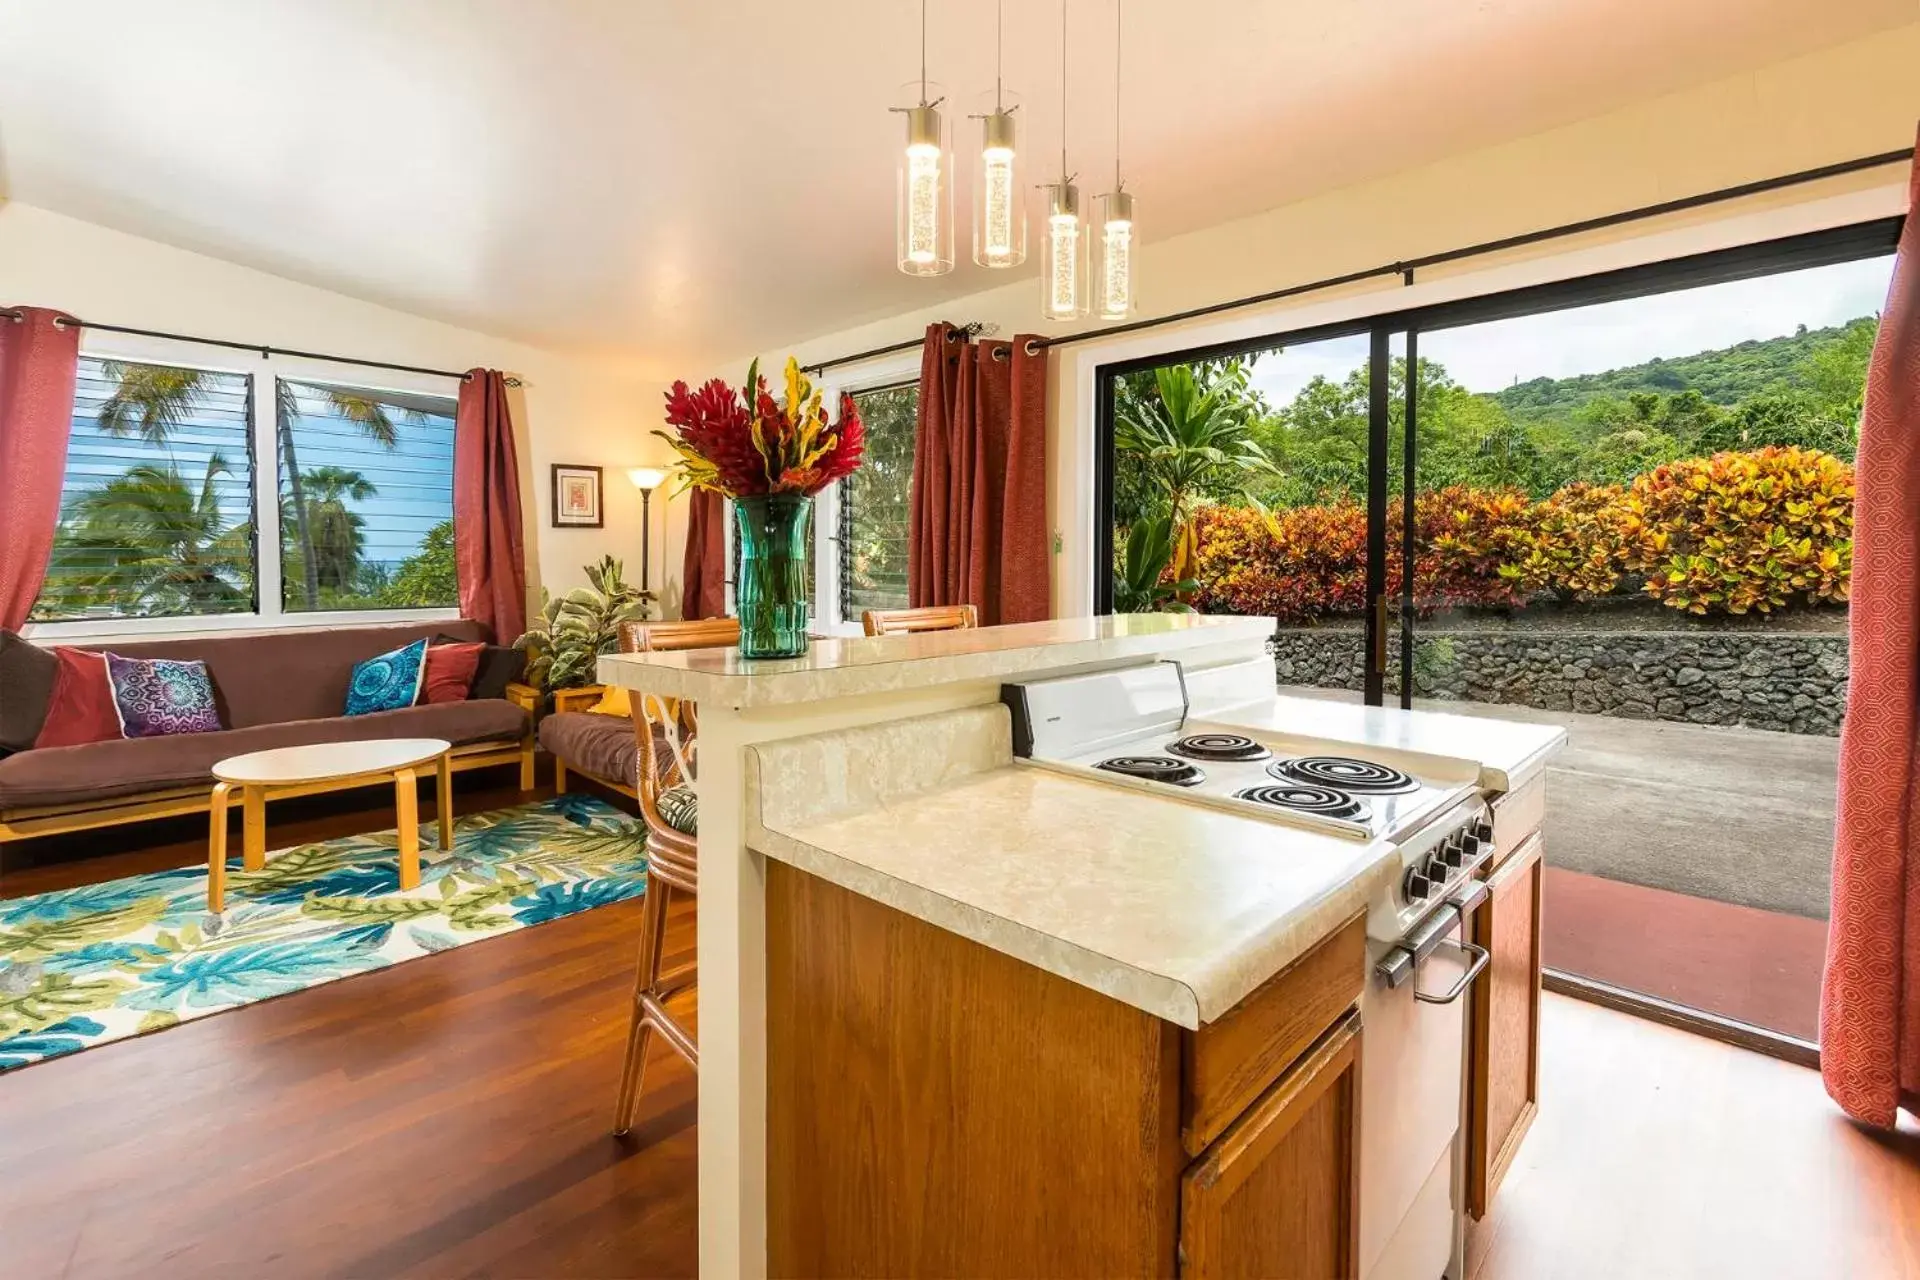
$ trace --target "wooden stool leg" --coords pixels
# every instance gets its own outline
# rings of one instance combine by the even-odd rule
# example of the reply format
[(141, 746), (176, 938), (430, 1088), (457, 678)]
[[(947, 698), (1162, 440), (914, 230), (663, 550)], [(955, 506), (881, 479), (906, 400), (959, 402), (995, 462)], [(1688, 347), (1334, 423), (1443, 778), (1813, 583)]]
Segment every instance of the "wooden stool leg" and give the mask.
[(419, 845), (417, 775), (411, 767), (395, 770), (396, 825), (400, 888), (404, 891), (416, 888), (419, 882)]
[(453, 828), (454, 824), (450, 756), (442, 753), (437, 762), (436, 801), (439, 841), (441, 851), (450, 851), (453, 847)]
[(231, 787), (225, 782), (217, 782), (212, 789), (209, 810), (210, 816), (207, 900), (209, 911), (217, 914), (223, 911), (226, 882), (226, 869), (228, 838), (228, 795)]
[(246, 870), (255, 871), (263, 869), (265, 864), (265, 792), (263, 786), (250, 785), (243, 787), (243, 862)]
[(643, 1086), (646, 1055), (651, 1043), (653, 1028), (645, 1016), (640, 996), (656, 987), (663, 953), (669, 891), (668, 886), (650, 878), (643, 904), (640, 942), (636, 970), (636, 979), (630, 1014), (630, 1033), (616, 1107), (614, 1134), (624, 1137), (632, 1128)]

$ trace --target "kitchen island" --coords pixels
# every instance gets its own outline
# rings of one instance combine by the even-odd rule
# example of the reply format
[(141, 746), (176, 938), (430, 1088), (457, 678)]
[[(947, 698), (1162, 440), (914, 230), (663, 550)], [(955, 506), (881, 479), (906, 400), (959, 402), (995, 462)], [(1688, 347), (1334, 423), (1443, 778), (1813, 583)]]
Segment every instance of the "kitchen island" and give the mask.
[[(1001, 682), (1177, 659), (1209, 715), (1257, 717), (1273, 696), (1265, 620), (1150, 615), (823, 644), (804, 660), (746, 665), (716, 651), (603, 658), (601, 678), (633, 689), (696, 699), (701, 706), (700, 1181), (702, 1272), (713, 1275), (966, 1273), (1205, 1274), (1275, 1265), (1354, 1275), (1392, 1249), (1361, 1237), (1359, 1128), (1362, 989), (1367, 980), (1366, 911), (1404, 870), (1383, 847), (1058, 775), (1014, 759)], [(1516, 772), (1544, 750), (1537, 738), (1504, 746)]]

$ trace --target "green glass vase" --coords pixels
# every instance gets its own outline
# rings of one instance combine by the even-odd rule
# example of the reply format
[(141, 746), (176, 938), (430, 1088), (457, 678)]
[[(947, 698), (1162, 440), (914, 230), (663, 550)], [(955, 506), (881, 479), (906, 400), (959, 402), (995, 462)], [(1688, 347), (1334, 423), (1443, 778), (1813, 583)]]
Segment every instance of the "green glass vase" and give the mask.
[(790, 658), (804, 655), (808, 648), (808, 546), (813, 498), (795, 493), (741, 497), (733, 505), (739, 562), (735, 596), (740, 630), (739, 652), (745, 658)]

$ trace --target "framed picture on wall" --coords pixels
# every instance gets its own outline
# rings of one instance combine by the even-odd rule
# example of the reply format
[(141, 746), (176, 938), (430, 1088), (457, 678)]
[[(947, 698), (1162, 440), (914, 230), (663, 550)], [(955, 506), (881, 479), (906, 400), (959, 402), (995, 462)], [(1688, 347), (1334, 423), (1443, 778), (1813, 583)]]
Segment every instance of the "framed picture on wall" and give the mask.
[(572, 528), (603, 528), (603, 508), (602, 468), (598, 466), (553, 464), (552, 469), (552, 498), (551, 523), (553, 527)]

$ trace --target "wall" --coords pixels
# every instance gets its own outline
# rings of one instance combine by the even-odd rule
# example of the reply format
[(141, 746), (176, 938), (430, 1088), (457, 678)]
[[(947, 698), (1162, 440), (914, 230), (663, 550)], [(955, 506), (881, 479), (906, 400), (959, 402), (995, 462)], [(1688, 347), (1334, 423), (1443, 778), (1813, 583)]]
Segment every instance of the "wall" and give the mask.
[[(1139, 258), (1143, 315), (1161, 314), (1910, 145), (1920, 116), (1920, 23), (1559, 127), (1177, 238), (1147, 241)], [(1888, 215), (1905, 209), (1906, 174), (1887, 169), (1800, 190), (1430, 272), (1410, 289), (1389, 281), (1110, 340), (1054, 349), (1051, 375), (1049, 515), (1060, 542), (1053, 573), (1056, 612), (1083, 612), (1090, 608), (1094, 370), (1100, 363), (1300, 328)], [(936, 319), (996, 324), (998, 336), (1061, 331), (1037, 318), (1037, 285), (1030, 275), (949, 303), (803, 339), (761, 358), (821, 360), (908, 338)], [(749, 356), (716, 359), (701, 377), (717, 372), (738, 382)], [(1143, 226), (1152, 227), (1153, 192), (1138, 190)], [(841, 370), (837, 378), (859, 380), (870, 369)], [(990, 274), (963, 262), (984, 284)]]
[[(641, 504), (623, 469), (661, 461), (666, 447), (646, 433), (658, 420), (659, 388), (611, 362), (580, 359), (428, 320), (15, 202), (0, 205), (0, 305), (25, 304), (55, 308), (102, 322), (453, 370), (482, 366), (503, 369), (524, 381), (514, 405), (526, 512), (531, 594), (537, 604), (539, 582), (560, 589), (585, 581), (580, 566), (608, 552), (625, 559), (629, 576), (638, 579)], [(549, 525), (550, 463), (598, 464), (606, 467), (604, 529), (554, 529)], [(149, 341), (101, 334), (83, 336), (83, 349), (131, 356), (159, 354)], [(172, 346), (173, 358), (247, 370), (248, 355), (216, 348)], [(352, 376), (352, 366), (314, 364), (310, 372), (324, 376)], [(654, 567), (661, 565), (660, 502), (655, 501)], [(363, 370), (370, 384), (381, 385), (377, 370)]]
[[(1417, 696), (1656, 720), (1837, 736), (1845, 710), (1848, 669), (1848, 636), (1739, 629), (1654, 632), (1527, 630), (1449, 630), (1422, 636), (1415, 649), (1414, 686)], [(1363, 687), (1363, 637), (1357, 628), (1280, 628), (1272, 642), (1280, 684), (1357, 690)]]

